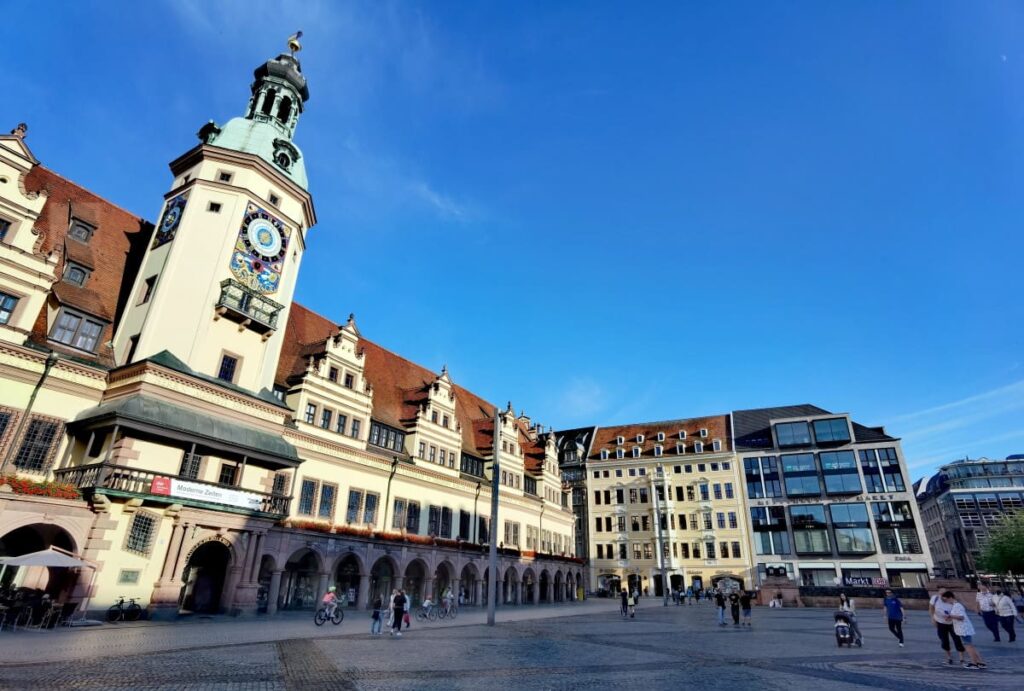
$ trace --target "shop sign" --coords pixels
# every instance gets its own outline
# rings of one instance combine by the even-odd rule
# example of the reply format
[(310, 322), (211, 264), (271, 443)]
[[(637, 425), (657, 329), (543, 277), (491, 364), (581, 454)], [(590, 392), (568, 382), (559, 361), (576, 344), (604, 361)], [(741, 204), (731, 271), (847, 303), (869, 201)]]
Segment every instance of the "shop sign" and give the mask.
[(888, 587), (888, 582), (886, 578), (878, 577), (848, 577), (843, 578), (844, 585), (849, 586), (883, 587)]
[(222, 504), (257, 511), (262, 510), (262, 498), (258, 495), (250, 493), (216, 486), (180, 480), (176, 478), (156, 477), (151, 484), (150, 493), (154, 495), (167, 496)]

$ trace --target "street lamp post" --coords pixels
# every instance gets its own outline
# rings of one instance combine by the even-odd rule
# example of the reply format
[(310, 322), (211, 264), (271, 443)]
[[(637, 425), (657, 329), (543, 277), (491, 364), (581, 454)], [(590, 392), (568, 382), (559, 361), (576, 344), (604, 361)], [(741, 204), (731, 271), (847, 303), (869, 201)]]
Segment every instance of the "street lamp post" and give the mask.
[(387, 484), (385, 503), (383, 515), (383, 521), (382, 530), (387, 531), (387, 522), (390, 499), (390, 489), (393, 478), (396, 472), (399, 461), (398, 457), (394, 456), (391, 464), (391, 468)]
[(489, 534), (489, 564), (490, 576), (488, 583), (487, 623), (490, 627), (495, 625), (495, 602), (497, 595), (497, 547), (496, 532), (498, 528), (499, 463), (501, 427), (500, 414), (499, 409), (495, 408), (493, 443), (493, 456), (491, 486), (491, 524)]

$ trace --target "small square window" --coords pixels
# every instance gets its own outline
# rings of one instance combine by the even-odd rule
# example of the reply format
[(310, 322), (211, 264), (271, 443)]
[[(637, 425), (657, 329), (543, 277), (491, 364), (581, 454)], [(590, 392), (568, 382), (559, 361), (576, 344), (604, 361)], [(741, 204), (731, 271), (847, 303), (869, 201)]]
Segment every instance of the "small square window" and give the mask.
[(11, 226), (11, 222), (5, 219), (0, 218), (0, 241), (4, 240)]
[(238, 363), (238, 359), (230, 355), (224, 354), (218, 371), (218, 378), (227, 382), (234, 382)]
[(91, 225), (77, 219), (73, 219), (71, 226), (68, 232), (68, 237), (83, 243), (88, 243), (96, 229)]
[(125, 542), (125, 550), (142, 555), (149, 555), (155, 534), (158, 520), (155, 515), (144, 511), (139, 511), (133, 515), (131, 526)]
[(218, 175), (218, 179), (220, 182), (229, 183), (232, 181), (233, 177), (232, 173), (224, 171), (220, 171)]
[(280, 205), (280, 200), (279, 196), (273, 193), (269, 193), (269, 200), (270, 204), (276, 207)]
[(622, 469), (616, 469), (615, 472), (615, 476), (618, 477), (622, 477)]
[(221, 210), (221, 204), (217, 202), (210, 201), (208, 205), (207, 210), (213, 213), (219, 213)]
[(154, 291), (157, 279), (157, 275), (146, 278), (142, 287), (142, 293), (138, 304), (145, 304), (149, 302)]
[(135, 585), (139, 583), (141, 572), (140, 570), (132, 569), (124, 569), (120, 570), (117, 583), (120, 585)]
[(64, 273), (63, 280), (78, 286), (83, 286), (87, 280), (90, 272), (83, 266), (73, 262), (67, 262)]
[(0, 325), (9, 323), (16, 305), (17, 305), (19, 298), (6, 293), (0, 292)]
[(237, 481), (238, 467), (233, 463), (223, 463), (221, 466), (218, 481), (221, 484), (234, 486)]

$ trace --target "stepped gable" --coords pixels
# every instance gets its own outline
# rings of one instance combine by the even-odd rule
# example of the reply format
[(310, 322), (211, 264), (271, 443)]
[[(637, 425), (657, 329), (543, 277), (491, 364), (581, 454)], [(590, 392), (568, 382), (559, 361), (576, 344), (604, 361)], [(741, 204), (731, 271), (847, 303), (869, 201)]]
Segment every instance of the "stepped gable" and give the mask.
[[(34, 228), (40, 233), (35, 250), (42, 255), (53, 254), (58, 260), (54, 278), (62, 277), (67, 261), (78, 263), (90, 271), (84, 287), (58, 280), (54, 285), (50, 299), (103, 320), (107, 324), (99, 337), (97, 352), (93, 354), (46, 341), (52, 326), (45, 307), (36, 320), (30, 339), (59, 351), (106, 366), (114, 366), (112, 347), (108, 346), (132, 291), (141, 260), (153, 231), (151, 223), (121, 208), (41, 165), (37, 165), (25, 176), (25, 188), (30, 193), (45, 192), (47, 201)], [(96, 229), (87, 244), (67, 237), (72, 219), (83, 221)]]
[[(360, 336), (359, 347), (365, 358), (365, 378), (373, 387), (373, 419), (400, 429), (407, 429), (415, 421), (419, 408), (427, 399), (429, 388), (440, 375), (400, 356), (364, 337)], [(292, 303), (275, 380), (278, 386), (287, 387), (305, 374), (309, 357), (323, 354), (326, 350), (326, 341), (338, 333), (340, 326), (298, 303)], [(464, 452), (481, 457), (490, 454), (493, 444), (493, 418), (495, 406), (462, 387), (453, 384), (456, 402), (456, 421), (460, 424)]]
[[(675, 455), (676, 442), (686, 443), (688, 454), (692, 453), (693, 441), (702, 441), (705, 445), (705, 452), (710, 452), (712, 440), (717, 439), (721, 441), (723, 452), (731, 451), (731, 433), (728, 415), (722, 414), (702, 417), (630, 424), (597, 428), (588, 459), (599, 460), (601, 449), (607, 449), (612, 455), (617, 445), (617, 436), (625, 437), (622, 446), (626, 451), (626, 458), (632, 458), (632, 448), (639, 445), (643, 457), (654, 457), (654, 447), (659, 444), (663, 445), (664, 453), (662, 458)], [(658, 442), (656, 436), (658, 432), (665, 432), (664, 442)], [(700, 437), (699, 430), (704, 427), (709, 431), (706, 438)], [(637, 444), (636, 438), (638, 434), (644, 435), (644, 442)], [(685, 431), (687, 436), (685, 440), (679, 438), (679, 431)]]

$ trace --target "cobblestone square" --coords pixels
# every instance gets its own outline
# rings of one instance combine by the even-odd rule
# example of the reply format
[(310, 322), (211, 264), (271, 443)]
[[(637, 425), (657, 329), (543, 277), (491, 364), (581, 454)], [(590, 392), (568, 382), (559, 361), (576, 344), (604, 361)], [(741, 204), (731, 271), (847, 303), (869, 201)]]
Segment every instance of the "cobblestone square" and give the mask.
[(315, 628), (307, 616), (283, 615), (275, 621), (254, 619), (101, 628), (89, 630), (0, 634), (6, 664), (0, 666), (0, 687), (7, 689), (495, 689), (553, 689), (674, 688), (685, 684), (710, 689), (799, 689), (826, 686), (831, 689), (876, 688), (893, 690), (1019, 688), (1024, 674), (1024, 657), (1016, 644), (992, 643), (984, 630), (975, 638), (990, 667), (978, 671), (946, 666), (925, 612), (910, 612), (906, 626), (907, 647), (900, 649), (877, 610), (860, 613), (865, 647), (836, 649), (829, 609), (755, 609), (753, 627), (718, 626), (711, 605), (663, 607), (659, 600), (644, 599), (635, 619), (622, 619), (613, 600), (592, 600), (569, 607), (518, 608), (500, 611), (496, 628), (485, 627), (483, 611), (466, 610), (455, 623), (415, 625), (400, 638), (369, 636), (369, 615), (351, 611), (340, 627)]

